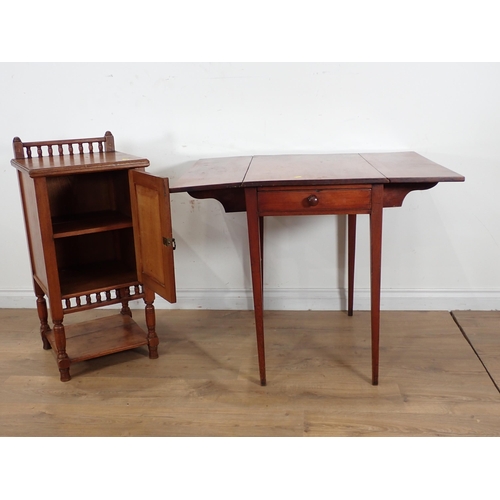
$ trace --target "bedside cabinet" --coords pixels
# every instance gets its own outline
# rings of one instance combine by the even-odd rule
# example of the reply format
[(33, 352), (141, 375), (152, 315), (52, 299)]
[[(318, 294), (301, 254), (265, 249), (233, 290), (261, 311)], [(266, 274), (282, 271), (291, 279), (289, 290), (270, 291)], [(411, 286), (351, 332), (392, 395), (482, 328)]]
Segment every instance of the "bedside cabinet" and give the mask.
[[(168, 179), (149, 175), (143, 171), (149, 164), (148, 160), (116, 151), (112, 134), (108, 131), (103, 137), (35, 142), (23, 142), (17, 137), (13, 139), (14, 158), (10, 163), (17, 169), (22, 200), (43, 349), (54, 349), (61, 381), (70, 381), (70, 366), (78, 362), (147, 345), (150, 358), (158, 358), (158, 339), (155, 329), (154, 299), (156, 293), (170, 302), (176, 302), (173, 252), (176, 244), (172, 236)], [(64, 326), (64, 315), (121, 303), (121, 311), (113, 316)], [(147, 333), (134, 322), (129, 306), (129, 300), (144, 299)], [(52, 325), (48, 322), (47, 296)]]

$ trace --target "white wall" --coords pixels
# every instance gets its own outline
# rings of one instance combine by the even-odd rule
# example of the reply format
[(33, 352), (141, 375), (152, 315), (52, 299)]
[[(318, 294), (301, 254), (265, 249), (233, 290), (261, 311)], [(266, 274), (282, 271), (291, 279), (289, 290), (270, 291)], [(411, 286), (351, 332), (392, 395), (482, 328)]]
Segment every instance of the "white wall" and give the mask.
[[(1, 142), (0, 222), (1, 226), (0, 307), (34, 307), (29, 261), (15, 168), (10, 165), (12, 137), (19, 136), (25, 141), (102, 135), (107, 129), (114, 133), (117, 149), (151, 159), (150, 172), (175, 179), (198, 158), (249, 154), (400, 151), (411, 150), (466, 176), (465, 183), (442, 183), (429, 191), (409, 193), (402, 208), (386, 209), (384, 221), (382, 307), (386, 309), (496, 309), (500, 303), (500, 201), (497, 194), (500, 178), (500, 69), (498, 63), (6, 63), (0, 64)], [(225, 214), (221, 205), (213, 200), (192, 200), (186, 193), (172, 196), (174, 234), (177, 240), (176, 263), (178, 302), (173, 308), (251, 308), (245, 214)], [(265, 287), (268, 308), (333, 309), (344, 307), (345, 269), (345, 218), (326, 217), (266, 219)], [(359, 216), (356, 286), (356, 308), (369, 308), (369, 269), (367, 216)], [(157, 307), (173, 307), (158, 299)]]

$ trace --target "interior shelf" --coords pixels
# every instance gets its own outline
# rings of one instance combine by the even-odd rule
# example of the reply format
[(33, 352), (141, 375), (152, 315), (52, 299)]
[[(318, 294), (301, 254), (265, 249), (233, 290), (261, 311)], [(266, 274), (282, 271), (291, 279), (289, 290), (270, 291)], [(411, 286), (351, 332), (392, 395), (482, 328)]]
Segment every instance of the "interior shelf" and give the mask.
[(136, 269), (120, 261), (108, 261), (71, 267), (60, 269), (59, 273), (61, 288), (61, 299), (72, 297), (76, 295), (84, 295), (97, 292), (101, 290), (129, 286), (137, 283), (137, 274)]
[(116, 211), (106, 210), (107, 211), (89, 212), (91, 213), (54, 217), (52, 221), (54, 238), (60, 238), (101, 232), (132, 227), (132, 222), (131, 217)]

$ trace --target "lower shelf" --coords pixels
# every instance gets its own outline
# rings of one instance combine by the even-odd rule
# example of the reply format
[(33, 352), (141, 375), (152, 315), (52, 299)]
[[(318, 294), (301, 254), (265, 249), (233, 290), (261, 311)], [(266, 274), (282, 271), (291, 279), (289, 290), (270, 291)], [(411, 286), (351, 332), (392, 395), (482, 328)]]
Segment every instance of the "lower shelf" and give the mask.
[(119, 261), (105, 261), (103, 262), (85, 265), (80, 265), (68, 268), (59, 269), (59, 275), (61, 286), (61, 294), (63, 299), (77, 295), (84, 295), (112, 288), (117, 288), (135, 284), (137, 283), (137, 270), (132, 266)]
[[(120, 314), (96, 319), (72, 325), (65, 326), (66, 342), (66, 351), (71, 363), (75, 363), (135, 348), (140, 346), (147, 345), (147, 335), (142, 328), (137, 325), (133, 319), (125, 315)], [(47, 337), (54, 351), (57, 353), (53, 331), (47, 332)]]

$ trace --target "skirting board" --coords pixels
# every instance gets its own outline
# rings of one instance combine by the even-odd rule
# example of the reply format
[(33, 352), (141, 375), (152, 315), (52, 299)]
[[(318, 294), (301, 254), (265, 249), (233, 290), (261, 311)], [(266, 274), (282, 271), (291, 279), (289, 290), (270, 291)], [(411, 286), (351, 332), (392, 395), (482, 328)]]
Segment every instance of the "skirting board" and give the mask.
[[(492, 290), (422, 289), (418, 290), (392, 289), (381, 289), (381, 310), (500, 310), (500, 290)], [(347, 291), (342, 289), (264, 289), (264, 307), (268, 310), (346, 310)], [(253, 307), (251, 290), (245, 289), (177, 289), (177, 303), (171, 304), (157, 296), (154, 306), (159, 309), (201, 309), (224, 310), (249, 310)], [(36, 308), (34, 293), (30, 290), (0, 290), (0, 308)], [(355, 310), (370, 310), (370, 289), (355, 289), (354, 306)], [(131, 308), (141, 308), (143, 305), (141, 301), (131, 301)], [(120, 306), (110, 306), (116, 308)]]

